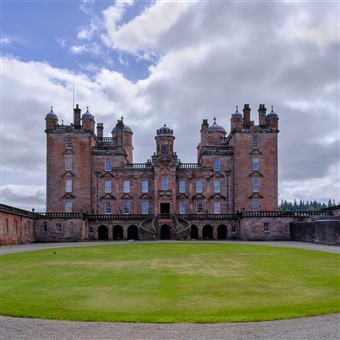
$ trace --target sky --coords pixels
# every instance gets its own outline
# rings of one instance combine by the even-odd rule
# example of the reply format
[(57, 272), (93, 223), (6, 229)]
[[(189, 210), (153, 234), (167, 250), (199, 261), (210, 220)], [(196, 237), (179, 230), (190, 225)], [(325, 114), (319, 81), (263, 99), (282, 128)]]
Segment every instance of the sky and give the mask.
[(230, 118), (237, 104), (241, 109), (246, 102), (252, 109), (252, 118), (257, 124), (259, 104), (265, 104), (269, 112), (272, 105), (279, 116), (279, 200), (315, 200), (327, 203), (328, 198), (340, 202), (339, 127), (339, 42), (339, 1), (132, 1), (97, 1), (93, 0), (61, 1), (0, 0), (1, 38), (0, 119), (1, 145), (1, 203), (29, 210), (45, 211), (46, 153), (45, 117), (52, 105), (60, 123), (71, 124), (73, 119), (73, 104), (78, 103), (84, 113), (88, 107), (97, 122), (104, 123), (104, 136), (110, 136), (111, 130), (121, 116), (134, 133), (134, 162), (145, 162), (155, 152), (155, 131), (165, 124), (174, 130), (176, 151), (182, 162), (196, 162), (196, 147), (200, 138), (200, 128), (203, 118), (213, 123), (213, 118), (230, 133)]

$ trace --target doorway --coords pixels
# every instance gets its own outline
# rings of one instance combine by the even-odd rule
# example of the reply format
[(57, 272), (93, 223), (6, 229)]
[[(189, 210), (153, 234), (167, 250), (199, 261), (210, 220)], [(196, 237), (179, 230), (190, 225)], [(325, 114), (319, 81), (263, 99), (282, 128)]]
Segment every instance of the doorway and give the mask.
[(169, 225), (162, 225), (161, 228), (161, 240), (170, 240), (170, 229)]
[(160, 213), (163, 214), (170, 214), (170, 203), (160, 203)]

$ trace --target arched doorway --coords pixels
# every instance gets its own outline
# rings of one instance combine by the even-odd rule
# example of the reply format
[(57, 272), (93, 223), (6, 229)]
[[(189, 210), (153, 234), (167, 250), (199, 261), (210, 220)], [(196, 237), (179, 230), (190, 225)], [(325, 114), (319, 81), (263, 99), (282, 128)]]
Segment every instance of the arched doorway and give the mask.
[(205, 225), (203, 228), (202, 232), (202, 236), (203, 240), (208, 240), (213, 239), (213, 230), (212, 226), (208, 225)]
[(197, 226), (193, 225), (191, 227), (191, 239), (196, 239), (197, 241), (198, 237), (198, 230)]
[(138, 240), (138, 230), (137, 226), (133, 225), (130, 225), (128, 229), (127, 239), (129, 240), (133, 239), (131, 240)]
[(98, 229), (98, 239), (101, 240), (108, 240), (108, 229), (105, 225), (101, 225)]
[(170, 229), (169, 225), (162, 225), (161, 228), (161, 240), (170, 240)]
[(118, 225), (117, 225), (113, 227), (113, 240), (122, 240), (123, 238), (123, 230), (122, 226)]
[(220, 225), (217, 230), (217, 239), (227, 239), (227, 227), (224, 225)]

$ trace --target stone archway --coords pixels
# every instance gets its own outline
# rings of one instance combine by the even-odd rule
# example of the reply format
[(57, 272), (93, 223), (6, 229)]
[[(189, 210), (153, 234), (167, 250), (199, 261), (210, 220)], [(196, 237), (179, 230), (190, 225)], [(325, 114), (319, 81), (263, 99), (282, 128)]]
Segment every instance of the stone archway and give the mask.
[(165, 224), (161, 226), (161, 234), (160, 236), (161, 240), (170, 240), (170, 226), (166, 224)]
[(108, 230), (107, 226), (103, 225), (101, 225), (98, 229), (98, 240), (108, 240)]
[(227, 227), (224, 225), (220, 225), (219, 227), (218, 225), (217, 234), (217, 239), (227, 239)]
[(209, 225), (205, 225), (202, 230), (202, 239), (205, 240), (209, 240), (213, 239), (213, 227)]
[(113, 240), (123, 240), (123, 227), (119, 225), (117, 225), (113, 227)]
[(198, 238), (198, 227), (196, 225), (192, 225), (191, 227), (191, 231), (190, 235), (191, 239), (197, 240)]
[(137, 226), (133, 225), (130, 225), (128, 228), (127, 239), (130, 240), (137, 240), (139, 239), (139, 235)]

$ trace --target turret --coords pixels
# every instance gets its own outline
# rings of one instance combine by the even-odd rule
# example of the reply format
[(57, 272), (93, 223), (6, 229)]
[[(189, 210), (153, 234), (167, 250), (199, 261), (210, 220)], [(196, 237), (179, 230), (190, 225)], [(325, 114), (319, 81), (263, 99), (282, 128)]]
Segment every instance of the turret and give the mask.
[(261, 128), (265, 128), (267, 126), (266, 115), (266, 111), (267, 109), (265, 108), (265, 104), (260, 104), (259, 107), (258, 111), (259, 113), (259, 125)]
[(236, 110), (235, 113), (232, 114), (231, 119), (231, 131), (233, 132), (240, 131), (242, 128), (242, 122), (243, 118), (242, 114), (238, 111), (238, 106), (236, 106)]
[(208, 145), (219, 145), (222, 138), (224, 138), (226, 134), (226, 131), (223, 126), (217, 124), (216, 121), (216, 117), (214, 117), (214, 123), (208, 127)]
[(74, 108), (74, 120), (73, 122), (74, 128), (79, 129), (81, 126), (81, 109), (80, 109), (78, 104), (76, 104), (76, 108)]
[(55, 128), (58, 124), (58, 119), (57, 115), (53, 112), (53, 107), (51, 107), (51, 111), (47, 114), (45, 118), (46, 124), (46, 130), (51, 130), (55, 129)]
[(164, 123), (164, 126), (157, 130), (157, 135), (155, 136), (156, 144), (156, 154), (158, 155), (167, 154), (173, 156), (174, 154), (174, 141), (175, 137), (173, 135), (173, 130), (165, 125)]
[(273, 111), (273, 106), (271, 107), (271, 111), (267, 116), (267, 122), (271, 130), (279, 132), (278, 131), (278, 122), (279, 118), (277, 114)]
[(94, 131), (94, 126), (95, 124), (94, 117), (89, 111), (87, 106), (87, 110), (82, 116), (82, 125), (83, 129), (87, 130)]

